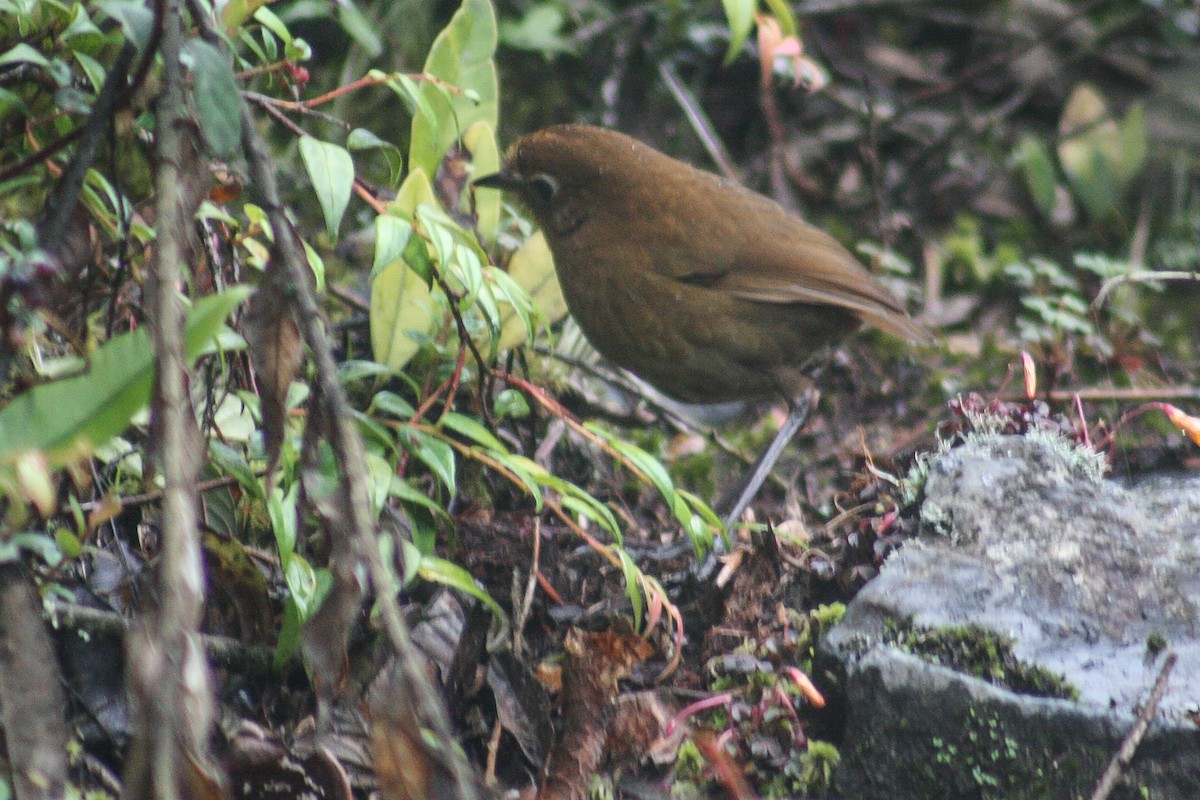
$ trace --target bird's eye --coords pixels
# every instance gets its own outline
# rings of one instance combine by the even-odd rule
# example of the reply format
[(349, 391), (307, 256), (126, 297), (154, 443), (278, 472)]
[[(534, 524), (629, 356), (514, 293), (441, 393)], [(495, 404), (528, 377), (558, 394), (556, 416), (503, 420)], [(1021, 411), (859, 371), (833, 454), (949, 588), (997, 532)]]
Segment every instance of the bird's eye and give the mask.
[(550, 176), (543, 173), (537, 173), (530, 177), (528, 184), (541, 202), (549, 204), (556, 194), (559, 188), (558, 182)]

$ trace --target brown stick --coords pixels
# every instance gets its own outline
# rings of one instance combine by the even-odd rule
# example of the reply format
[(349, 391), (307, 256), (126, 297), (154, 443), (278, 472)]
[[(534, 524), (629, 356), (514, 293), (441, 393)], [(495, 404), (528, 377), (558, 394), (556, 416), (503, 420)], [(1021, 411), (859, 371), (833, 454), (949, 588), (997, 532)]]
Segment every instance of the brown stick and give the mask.
[(1106, 800), (1115, 789), (1125, 770), (1131, 762), (1140, 744), (1147, 732), (1167, 687), (1170, 674), (1177, 660), (1177, 655), (1173, 650), (1166, 657), (1149, 696), (1117, 752), (1114, 754), (1091, 796), (1091, 800)]

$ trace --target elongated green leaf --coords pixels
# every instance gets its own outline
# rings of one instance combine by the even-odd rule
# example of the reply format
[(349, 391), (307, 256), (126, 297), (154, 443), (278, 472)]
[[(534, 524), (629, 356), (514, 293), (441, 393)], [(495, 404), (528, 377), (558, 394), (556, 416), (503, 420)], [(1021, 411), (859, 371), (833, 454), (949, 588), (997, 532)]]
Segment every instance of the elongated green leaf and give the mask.
[(410, 427), (401, 428), (399, 439), (403, 447), (426, 465), (451, 493), (456, 490), (456, 476), (454, 452), (449, 444)]
[(337, 145), (306, 136), (300, 139), (299, 147), (303, 160), (324, 215), (328, 235), (331, 240), (336, 240), (341, 220), (349, 201), (354, 181), (353, 161), (349, 153)]
[(474, 578), (467, 571), (455, 564), (434, 556), (422, 556), (417, 572), (423, 579), (441, 584), (468, 594), (484, 602), (498, 619), (502, 620), (506, 619), (506, 615), (493, 598), (475, 582)]
[(0, 55), (0, 65), (5, 65), (24, 62), (47, 68), (49, 63), (43, 54), (28, 44), (24, 43), (18, 43)]
[[(429, 104), (416, 82), (406, 75), (396, 74), (386, 84), (395, 91), (405, 104), (410, 114), (414, 119), (419, 116), (431, 121), (436, 118), (434, 110)], [(376, 69), (368, 73), (368, 77), (377, 78), (386, 75)]]
[[(0, 460), (6, 460), (27, 449), (44, 451), (52, 463), (63, 463), (121, 433), (128, 425), (134, 414), (149, 402), (154, 368), (153, 349), (144, 329), (115, 337), (92, 354), (89, 372), (75, 377), (40, 385), (20, 395), (0, 412)], [(249, 293), (249, 288), (240, 286), (197, 301), (188, 315), (185, 330), (185, 351), (189, 359), (194, 359), (218, 333), (228, 315)]]
[(560, 490), (563, 494), (560, 504), (566, 509), (571, 510), (600, 525), (615, 538), (618, 544), (623, 544), (623, 537), (612, 511), (586, 492), (570, 483), (562, 482), (563, 486)]
[(294, 552), (297, 538), (296, 525), (296, 505), (299, 486), (295, 485), (287, 492), (276, 486), (267, 503), (267, 508), (276, 541), (281, 566), (286, 568)]
[(255, 0), (240, 0), (249, 5), (255, 5), (256, 7), (253, 13), (254, 18), (286, 44), (293, 42), (293, 37), (283, 21), (263, 3), (259, 3)]
[(216, 465), (225, 473), (235, 478), (240, 486), (254, 498), (259, 500), (263, 499), (263, 488), (261, 480), (254, 472), (251, 466), (239, 450), (217, 440), (209, 442), (209, 456)]
[(352, 360), (341, 363), (338, 367), (338, 378), (341, 383), (346, 384), (367, 378), (389, 378), (398, 376), (396, 372), (384, 365), (373, 361), (363, 360)]
[(496, 452), (502, 453), (507, 452), (507, 448), (482, 424), (474, 419), (455, 412), (446, 412), (440, 419), (440, 424), (451, 430), (484, 447)]
[(757, 0), (722, 0), (725, 12), (731, 31), (730, 44), (725, 57), (725, 64), (731, 63), (741, 51), (753, 26)]
[(415, 415), (416, 410), (407, 400), (389, 391), (380, 391), (373, 396), (371, 403), (372, 409), (406, 420)]
[(784, 37), (799, 36), (799, 29), (791, 8), (787, 0), (765, 0), (766, 6), (779, 24), (781, 32)]
[(535, 511), (540, 513), (543, 507), (544, 499), (540, 487), (534, 478), (524, 467), (524, 463), (516, 458), (510, 453), (502, 453), (494, 456), (499, 463), (511, 472), (519, 479), (526, 490), (535, 501)]
[(493, 56), (497, 41), (497, 29), (494, 11), (490, 0), (463, 0), (462, 5), (432, 44), (424, 69), (425, 74), (436, 77), (459, 89), (461, 93), (453, 93), (430, 83), (421, 84), (419, 91), (432, 111), (432, 116), (420, 114), (413, 117), (409, 158), (410, 166), (424, 168), (429, 175), (435, 174), (438, 166), (451, 145), (475, 122), (486, 121), (495, 129), (498, 117), (498, 81)]
[(1027, 187), (1040, 211), (1048, 217), (1053, 211), (1056, 203), (1057, 175), (1049, 154), (1045, 147), (1036, 137), (1028, 136), (1022, 142), (1017, 153), (1017, 159), (1021, 166)]
[(194, 105), (199, 123), (198, 129), (211, 155), (225, 161), (233, 161), (241, 155), (241, 98), (239, 88), (228, 58), (220, 49), (198, 38), (193, 38), (185, 43), (181, 52), (181, 58), (191, 73), (190, 102)]
[(416, 505), (427, 509), (436, 516), (449, 520), (449, 515), (443, 507), (415, 488), (406, 480), (394, 476), (389, 488), (390, 495), (405, 504)]
[(230, 36), (234, 36), (246, 21), (266, 4), (269, 0), (231, 0), (225, 6), (221, 13), (221, 21), (226, 34)]
[(621, 563), (626, 589), (626, 595), (629, 599), (633, 608), (632, 616), (636, 627), (640, 629), (644, 606), (644, 599), (638, 579), (640, 572), (627, 552), (622, 548), (617, 548), (616, 551)]
[(394, 370), (400, 370), (419, 350), (422, 339), (433, 331), (436, 318), (436, 304), (427, 285), (403, 260), (397, 259), (381, 270), (372, 282), (369, 321), (374, 359)]

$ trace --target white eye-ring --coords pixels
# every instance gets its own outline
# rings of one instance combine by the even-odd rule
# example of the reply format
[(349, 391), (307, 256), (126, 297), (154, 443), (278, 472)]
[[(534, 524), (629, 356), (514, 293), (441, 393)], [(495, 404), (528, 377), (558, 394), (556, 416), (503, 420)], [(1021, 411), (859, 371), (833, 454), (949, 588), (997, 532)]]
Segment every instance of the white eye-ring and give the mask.
[(557, 180), (550, 176), (544, 173), (536, 173), (529, 178), (528, 184), (542, 202), (548, 204), (554, 197), (559, 189), (559, 184)]

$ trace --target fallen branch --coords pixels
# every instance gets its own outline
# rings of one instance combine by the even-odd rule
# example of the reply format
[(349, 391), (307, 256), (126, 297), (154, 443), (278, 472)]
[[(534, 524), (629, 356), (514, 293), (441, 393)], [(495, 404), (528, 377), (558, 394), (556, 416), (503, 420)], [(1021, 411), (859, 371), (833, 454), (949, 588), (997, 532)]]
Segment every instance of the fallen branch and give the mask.
[(1114, 790), (1133, 758), (1148, 729), (1166, 690), (1170, 674), (1177, 660), (1177, 655), (1173, 650), (1166, 657), (1154, 685), (1146, 702), (1140, 711), (1135, 722), (1109, 763), (1091, 796), (1091, 800), (1106, 800)]

